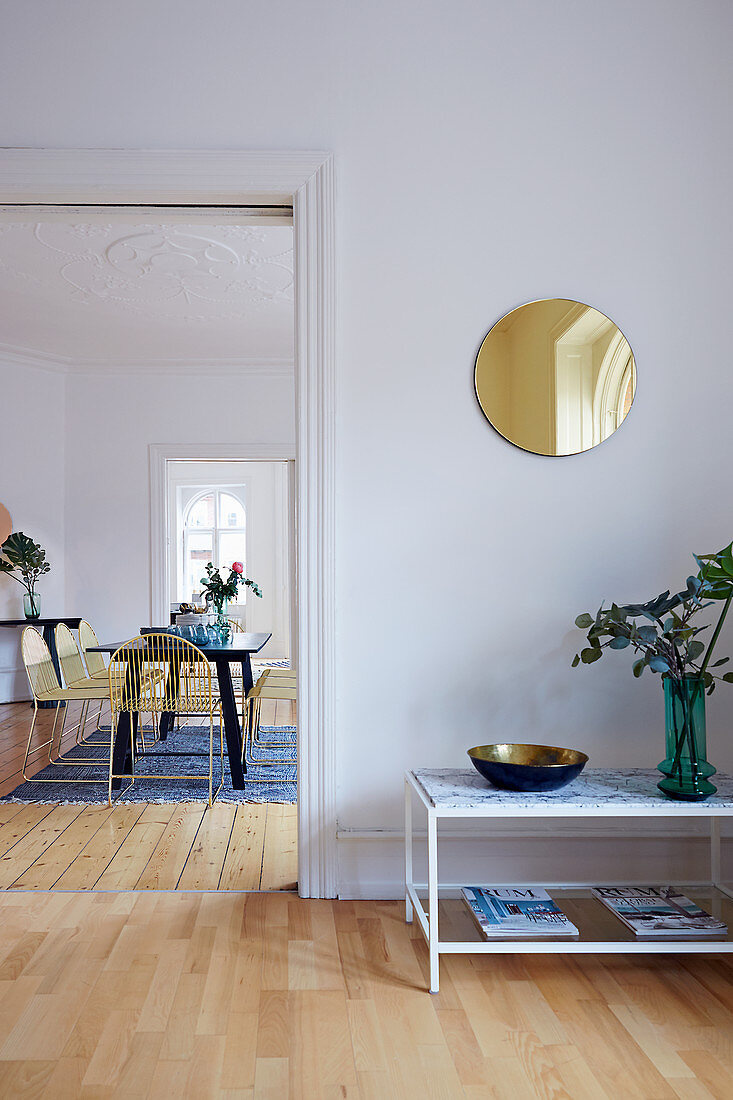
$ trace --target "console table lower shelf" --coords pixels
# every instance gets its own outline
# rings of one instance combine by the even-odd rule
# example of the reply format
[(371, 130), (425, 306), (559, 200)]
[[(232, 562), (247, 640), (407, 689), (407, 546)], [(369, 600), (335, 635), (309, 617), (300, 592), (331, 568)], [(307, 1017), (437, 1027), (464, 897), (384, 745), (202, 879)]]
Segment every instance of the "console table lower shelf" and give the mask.
[[(467, 770), (420, 770), (405, 773), (405, 839), (406, 919), (409, 924), (415, 915), (429, 948), (431, 993), (439, 992), (439, 959), (441, 954), (470, 953), (494, 954), (525, 953), (597, 954), (602, 953), (733, 953), (733, 890), (721, 882), (720, 819), (733, 816), (733, 777), (715, 775), (718, 793), (703, 803), (672, 802), (656, 791), (657, 772), (639, 769), (609, 770), (587, 769), (576, 781), (559, 791), (541, 794), (519, 794), (490, 788), (475, 772)], [(598, 900), (591, 895), (589, 883), (527, 883), (545, 887), (569, 919), (580, 929), (577, 938), (535, 937), (487, 939), (479, 929), (462, 900), (455, 896), (462, 886), (479, 884), (440, 879), (438, 869), (438, 819), (464, 818), (508, 819), (591, 818), (596, 826), (599, 818), (700, 818), (709, 822), (710, 840), (709, 880), (703, 883), (658, 883), (651, 877), (635, 885), (673, 885), (729, 927), (725, 938), (705, 939), (667, 936), (641, 939)], [(416, 798), (427, 814), (427, 882), (413, 881), (413, 804)], [(517, 883), (490, 882), (492, 886), (513, 885)]]

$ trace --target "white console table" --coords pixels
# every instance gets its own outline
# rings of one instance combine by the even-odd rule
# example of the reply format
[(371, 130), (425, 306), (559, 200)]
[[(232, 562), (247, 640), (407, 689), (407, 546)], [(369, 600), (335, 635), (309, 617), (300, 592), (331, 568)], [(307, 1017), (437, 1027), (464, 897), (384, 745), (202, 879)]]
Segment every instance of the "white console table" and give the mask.
[[(449, 953), (626, 953), (675, 952), (702, 953), (733, 952), (733, 891), (721, 884), (720, 841), (720, 818), (733, 817), (733, 777), (715, 774), (717, 793), (705, 802), (668, 801), (657, 789), (658, 772), (639, 769), (608, 770), (586, 769), (574, 782), (554, 793), (516, 793), (493, 788), (473, 770), (416, 770), (405, 773), (405, 829), (406, 919), (410, 924), (415, 913), (429, 948), (431, 993), (439, 992), (439, 955)], [(560, 883), (529, 883), (546, 887), (581, 933), (576, 939), (558, 939), (486, 940), (462, 901), (438, 901), (442, 894), (455, 894), (464, 885), (479, 885), (440, 878), (438, 867), (438, 820), (459, 818), (520, 819), (589, 818), (700, 818), (710, 821), (710, 873), (703, 885), (678, 883), (693, 900), (728, 923), (728, 938), (720, 940), (672, 939), (638, 940), (630, 929), (590, 894), (590, 884), (568, 881)], [(416, 797), (427, 814), (427, 883), (413, 881), (413, 803)], [(666, 885), (651, 878), (637, 885)], [(448, 929), (447, 937), (442, 939), (438, 926)], [(517, 884), (490, 882), (494, 887)]]

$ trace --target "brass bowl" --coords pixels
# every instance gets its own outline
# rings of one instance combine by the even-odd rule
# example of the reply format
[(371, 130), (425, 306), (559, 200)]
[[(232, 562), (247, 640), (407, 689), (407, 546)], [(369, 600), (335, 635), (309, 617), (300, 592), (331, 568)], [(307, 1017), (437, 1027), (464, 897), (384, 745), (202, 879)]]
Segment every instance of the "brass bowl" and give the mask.
[(479, 773), (493, 785), (503, 789), (525, 792), (543, 792), (556, 790), (568, 784), (578, 776), (588, 760), (588, 756), (578, 750), (549, 746), (526, 744), (495, 744), (475, 747), (468, 750), (468, 755)]

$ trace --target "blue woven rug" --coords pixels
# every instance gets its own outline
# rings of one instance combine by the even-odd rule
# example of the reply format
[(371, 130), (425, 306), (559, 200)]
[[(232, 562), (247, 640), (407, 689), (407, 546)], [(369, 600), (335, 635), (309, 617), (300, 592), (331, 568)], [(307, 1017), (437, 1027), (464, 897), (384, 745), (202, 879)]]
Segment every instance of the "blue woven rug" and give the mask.
[[(190, 775), (194, 777), (170, 780), (140, 778), (123, 794), (113, 792), (113, 799), (123, 802), (171, 803), (182, 801), (198, 801), (208, 798), (208, 758), (190, 758), (170, 755), (167, 750), (178, 752), (208, 752), (208, 727), (183, 726), (173, 731), (166, 742), (148, 746), (158, 755), (146, 757), (137, 755), (137, 771), (155, 775)], [(291, 759), (293, 764), (248, 764), (244, 791), (234, 790), (231, 785), (225, 739), (224, 748), (224, 783), (217, 800), (229, 802), (269, 802), (292, 803), (297, 802), (296, 739), (295, 726), (260, 727), (259, 735), (265, 744), (254, 751), (255, 761)], [(101, 766), (82, 764), (71, 767), (49, 766), (0, 800), (30, 803), (53, 802), (107, 804), (106, 768)], [(75, 758), (108, 760), (109, 748), (76, 745), (63, 758), (71, 764)], [(220, 781), (220, 762), (218, 752), (218, 732), (215, 728), (214, 757), (214, 789)], [(66, 779), (63, 783), (46, 784), (36, 781), (43, 778)], [(89, 784), (74, 781), (82, 779), (103, 779), (104, 782)], [(287, 741), (287, 747), (267, 743)]]

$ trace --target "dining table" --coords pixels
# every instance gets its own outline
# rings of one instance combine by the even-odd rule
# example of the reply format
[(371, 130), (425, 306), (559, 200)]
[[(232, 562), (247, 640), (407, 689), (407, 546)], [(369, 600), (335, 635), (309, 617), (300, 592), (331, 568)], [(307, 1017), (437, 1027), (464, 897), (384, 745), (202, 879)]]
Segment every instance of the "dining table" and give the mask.
[[(260, 652), (273, 635), (266, 632), (252, 633), (233, 633), (226, 642), (210, 643), (194, 643), (207, 659), (216, 666), (232, 788), (243, 791), (245, 784), (246, 764), (243, 760), (242, 745), (242, 730), (238, 715), (231, 671), (231, 664), (240, 664), (245, 695), (253, 685), (251, 655)], [(122, 711), (119, 716), (113, 748), (113, 773), (118, 776), (131, 773), (133, 765), (132, 756), (132, 735), (137, 716), (128, 711)], [(125, 644), (125, 640), (89, 646), (88, 651), (112, 655)], [(163, 713), (160, 718), (159, 735), (161, 740), (166, 740), (175, 716), (173, 713)], [(167, 633), (166, 628), (140, 628), (143, 639), (146, 633)], [(112, 784), (113, 789), (121, 789), (122, 778), (114, 778)]]

